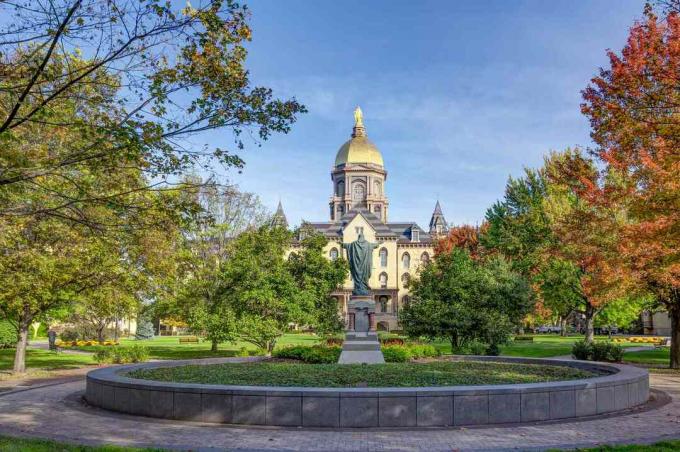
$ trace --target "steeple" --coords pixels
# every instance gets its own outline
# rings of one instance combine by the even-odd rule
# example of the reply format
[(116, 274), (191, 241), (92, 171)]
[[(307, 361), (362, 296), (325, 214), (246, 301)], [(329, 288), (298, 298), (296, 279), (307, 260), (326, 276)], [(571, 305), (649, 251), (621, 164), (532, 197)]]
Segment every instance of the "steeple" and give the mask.
[(271, 220), (271, 227), (280, 227), (288, 229), (288, 224), (287, 219), (284, 212), (281, 201), (279, 201), (276, 211)]
[(439, 201), (437, 200), (430, 222), (429, 227), (429, 231), (430, 235), (438, 236), (448, 233), (448, 226), (444, 217)]

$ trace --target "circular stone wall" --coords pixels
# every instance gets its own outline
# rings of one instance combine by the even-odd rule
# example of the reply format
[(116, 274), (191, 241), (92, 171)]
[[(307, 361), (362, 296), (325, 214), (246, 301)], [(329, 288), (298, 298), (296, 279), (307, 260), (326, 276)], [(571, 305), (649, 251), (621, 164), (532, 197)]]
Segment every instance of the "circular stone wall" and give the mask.
[(649, 396), (649, 379), (647, 370), (625, 365), (545, 359), (483, 357), (460, 357), (469, 360), (569, 366), (606, 374), (592, 378), (557, 382), (503, 385), (394, 388), (324, 388), (214, 385), (164, 382), (129, 378), (124, 374), (135, 369), (230, 362), (234, 359), (217, 359), (162, 362), (104, 368), (91, 371), (87, 374), (86, 400), (90, 405), (124, 413), (160, 418), (234, 424), (344, 428), (383, 427), (448, 426), (530, 422), (572, 418), (620, 411), (645, 403)]

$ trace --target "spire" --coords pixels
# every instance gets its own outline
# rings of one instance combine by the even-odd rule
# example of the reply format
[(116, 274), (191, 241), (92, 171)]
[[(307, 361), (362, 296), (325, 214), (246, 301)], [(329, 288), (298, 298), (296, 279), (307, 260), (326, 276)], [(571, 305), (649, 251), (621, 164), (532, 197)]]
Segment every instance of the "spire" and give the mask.
[(429, 227), (429, 233), (436, 236), (448, 233), (448, 226), (444, 217), (439, 201), (437, 200), (430, 222)]
[(271, 220), (271, 227), (280, 227), (288, 229), (288, 224), (287, 219), (284, 212), (281, 201), (279, 201), (276, 211)]
[(354, 111), (354, 115), (355, 123), (353, 128), (352, 137), (353, 138), (366, 136), (365, 128), (363, 122), (363, 113), (360, 107), (358, 105)]

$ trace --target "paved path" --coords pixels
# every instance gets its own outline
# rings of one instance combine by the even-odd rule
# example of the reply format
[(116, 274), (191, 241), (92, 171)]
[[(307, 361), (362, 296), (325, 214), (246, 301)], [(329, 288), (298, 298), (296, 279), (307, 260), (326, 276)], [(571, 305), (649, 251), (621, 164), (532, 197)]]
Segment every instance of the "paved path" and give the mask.
[[(44, 340), (38, 340), (34, 341), (31, 341), (28, 346), (29, 349), (36, 349), (49, 351), (49, 343)], [(93, 352), (85, 351), (76, 349), (64, 348), (59, 348), (59, 353), (72, 354), (89, 355), (93, 355)]]
[(517, 450), (542, 450), (550, 447), (565, 448), (592, 446), (605, 443), (647, 443), (670, 438), (680, 438), (680, 375), (652, 375), (652, 388), (667, 392), (673, 398), (669, 404), (649, 410), (605, 418), (591, 419), (587, 421), (500, 427), (432, 429), (383, 429), (334, 431), (326, 430), (241, 427), (161, 420), (117, 414), (84, 406), (80, 401), (84, 388), (84, 380), (68, 381), (40, 388), (0, 394), (0, 434), (33, 437), (42, 437), (83, 444), (112, 444), (142, 446), (158, 446), (177, 449), (208, 450), (300, 450), (341, 451), (346, 450), (391, 451), (424, 450), (431, 451), (512, 449)]

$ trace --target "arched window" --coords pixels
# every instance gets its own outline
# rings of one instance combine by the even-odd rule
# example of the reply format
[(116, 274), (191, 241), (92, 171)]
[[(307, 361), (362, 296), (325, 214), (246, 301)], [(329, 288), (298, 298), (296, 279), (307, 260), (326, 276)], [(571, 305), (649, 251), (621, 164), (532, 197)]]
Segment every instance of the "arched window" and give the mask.
[(405, 307), (409, 305), (411, 300), (410, 301), (410, 297), (408, 295), (404, 295), (402, 298), (402, 306)]
[(429, 263), (430, 257), (428, 253), (427, 252), (423, 252), (421, 255), (421, 259), (420, 259), (422, 264), (426, 264)]
[(384, 272), (379, 275), (379, 279), (380, 287), (384, 289), (385, 288), (387, 288), (387, 283), (388, 277), (386, 273)]
[(404, 273), (401, 278), (402, 284), (404, 286), (408, 286), (408, 285), (410, 282), (410, 276), (408, 273)]
[(380, 312), (384, 313), (388, 312), (388, 297), (383, 295), (379, 297), (379, 300)]
[(366, 194), (366, 189), (364, 184), (360, 182), (357, 182), (353, 184), (353, 200), (356, 202), (361, 202), (365, 200)]
[(380, 262), (381, 267), (387, 267), (387, 261), (388, 253), (386, 248), (381, 248), (379, 252)]
[(340, 197), (344, 196), (345, 192), (345, 184), (343, 180), (341, 180), (337, 183), (336, 192), (336, 196)]
[(410, 267), (410, 256), (408, 253), (404, 253), (402, 256), (402, 265), (404, 269), (409, 269)]
[(338, 249), (336, 248), (332, 248), (329, 253), (329, 255), (331, 260), (335, 260), (338, 258), (339, 254)]
[(342, 205), (338, 205), (337, 208), (338, 213), (338, 217), (341, 217), (344, 213), (344, 207)]
[(375, 181), (374, 184), (374, 195), (379, 196), (382, 194), (382, 185), (380, 181)]
[(380, 219), (382, 219), (382, 212), (381, 207), (380, 205), (376, 205), (375, 207), (374, 205), (374, 214)]

